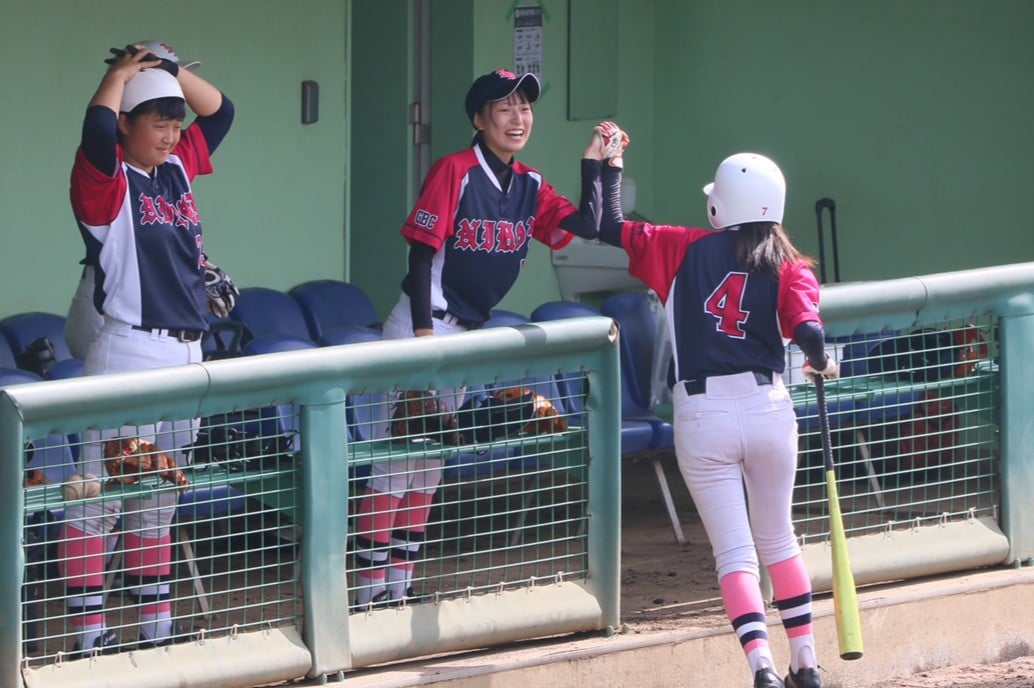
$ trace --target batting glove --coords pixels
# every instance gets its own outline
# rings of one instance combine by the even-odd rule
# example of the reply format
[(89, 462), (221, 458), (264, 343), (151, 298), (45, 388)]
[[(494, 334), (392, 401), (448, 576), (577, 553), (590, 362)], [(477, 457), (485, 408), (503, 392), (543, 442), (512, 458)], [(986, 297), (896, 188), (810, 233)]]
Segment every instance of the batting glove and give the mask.
[(623, 152), (630, 142), (628, 135), (612, 122), (603, 121), (596, 128), (602, 140), (600, 151), (601, 159), (607, 162), (610, 166), (619, 168), (623, 167)]
[[(145, 59), (150, 60), (158, 60), (159, 64), (155, 68), (163, 69), (169, 73), (174, 77), (178, 77), (179, 65), (175, 62), (165, 58), (160, 58), (152, 53), (148, 53)], [(111, 66), (119, 58), (127, 52), (134, 55), (140, 50), (132, 45), (127, 45), (125, 49), (111, 48), (110, 51), (114, 56), (103, 61)]]
[(811, 364), (810, 361), (806, 361), (802, 367), (802, 372), (806, 379), (814, 384), (817, 376), (820, 376), (826, 380), (832, 380), (839, 377), (839, 372), (838, 365), (834, 362), (832, 358), (827, 356), (825, 367), (820, 370), (815, 369)]
[(226, 318), (235, 306), (237, 297), (240, 292), (230, 277), (216, 265), (205, 261), (205, 274), (206, 294), (210, 310), (219, 318)]

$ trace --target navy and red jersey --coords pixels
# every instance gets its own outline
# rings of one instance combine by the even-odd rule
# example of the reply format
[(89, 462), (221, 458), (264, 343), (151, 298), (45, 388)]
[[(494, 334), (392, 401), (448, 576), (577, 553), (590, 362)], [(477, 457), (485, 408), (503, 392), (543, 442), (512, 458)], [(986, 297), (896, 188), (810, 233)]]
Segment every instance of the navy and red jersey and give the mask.
[(578, 209), (543, 179), (541, 173), (517, 161), (512, 164), (512, 178), (508, 189), (503, 190), (479, 147), (475, 147), (447, 155), (434, 162), (425, 179), (419, 198), (401, 230), (408, 243), (421, 242), (436, 250), (431, 269), (431, 308), (448, 312), (463, 320), (483, 323), (514, 284), (526, 259), (531, 239), (536, 239), (556, 251), (573, 240), (573, 235), (558, 225)]
[(77, 150), (71, 176), (71, 198), (73, 210), (86, 246), (86, 262), (96, 266), (95, 304), (99, 312), (123, 322), (153, 328), (208, 329), (202, 253), (204, 249), (200, 219), (190, 184), (196, 176), (212, 172), (208, 145), (200, 127), (195, 123), (183, 130), (180, 140), (167, 162), (157, 167), (151, 175), (124, 162), (120, 146), (116, 146), (117, 166), (114, 175), (105, 174), (91, 163), (81, 148)]
[(766, 274), (745, 272), (739, 265), (734, 247), (736, 228), (718, 231), (676, 226), (653, 225), (641, 222), (624, 222), (621, 231), (621, 242), (630, 258), (629, 272), (655, 291), (665, 307), (674, 348), (676, 381), (751, 371), (783, 373), (785, 366), (785, 346), (800, 323), (810, 321), (821, 322), (818, 313), (819, 287), (813, 271), (802, 261), (784, 263), (778, 280)]

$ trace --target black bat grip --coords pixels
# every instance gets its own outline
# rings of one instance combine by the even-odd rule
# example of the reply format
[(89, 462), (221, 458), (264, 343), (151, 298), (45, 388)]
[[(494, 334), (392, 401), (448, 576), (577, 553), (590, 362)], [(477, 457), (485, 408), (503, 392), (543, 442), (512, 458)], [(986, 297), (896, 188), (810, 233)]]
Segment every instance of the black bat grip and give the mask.
[(823, 456), (825, 470), (829, 471), (834, 469), (831, 435), (824, 384), (824, 379), (822, 375), (816, 374), (814, 380), (818, 411), (818, 415)]

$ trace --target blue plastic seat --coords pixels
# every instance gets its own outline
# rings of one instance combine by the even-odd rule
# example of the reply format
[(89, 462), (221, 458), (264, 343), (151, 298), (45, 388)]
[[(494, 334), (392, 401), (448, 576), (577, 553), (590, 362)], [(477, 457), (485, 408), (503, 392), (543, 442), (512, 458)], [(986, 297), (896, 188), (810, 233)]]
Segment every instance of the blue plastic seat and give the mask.
[(332, 330), (323, 336), (320, 343), (323, 346), (331, 346), (376, 341), (380, 341), (382, 337), (381, 331), (371, 328), (362, 328), (340, 327)]
[(241, 323), (247, 328), (250, 339), (244, 342), (245, 348), (252, 339), (275, 338), (283, 341), (291, 339), (317, 343), (310, 336), (308, 324), (301, 308), (296, 300), (286, 293), (266, 287), (246, 287), (241, 290), (235, 307), (231, 314), (231, 319)]
[(56, 434), (50, 434), (43, 439), (30, 441), (32, 457), (26, 464), (26, 468), (41, 471), (49, 483), (59, 485), (78, 470), (76, 466), (68, 437)]
[(346, 395), (346, 421), (352, 441), (359, 442), (368, 442), (387, 438), (391, 412), (392, 402), (387, 392), (361, 392), (353, 394)]
[(0, 337), (0, 368), (17, 369), (17, 361), (11, 349), (10, 345), (5, 337)]
[(181, 521), (210, 519), (217, 516), (243, 511), (246, 505), (246, 498), (243, 493), (231, 486), (227, 485), (214, 484), (188, 488), (180, 495), (176, 512), (177, 518)]
[[(50, 368), (38, 368), (21, 359), (34, 340), (44, 337), (49, 340), (53, 348), (53, 359), (49, 364), (52, 368), (70, 359), (74, 362), (64, 364), (53, 376), (53, 378), (75, 377), (81, 374), (82, 362), (74, 359), (64, 338), (65, 316), (42, 312), (25, 312), (12, 315), (0, 320), (0, 330), (7, 345), (0, 348), (0, 365), (23, 368), (38, 373), (50, 373)], [(10, 359), (4, 350), (9, 349)]]
[(73, 358), (58, 361), (44, 373), (44, 379), (49, 380), (63, 379), (79, 377), (83, 376), (84, 363), (83, 359)]
[(72, 357), (64, 338), (65, 316), (42, 312), (25, 312), (8, 316), (0, 320), (0, 333), (2, 333), (15, 357), (24, 352), (30, 343), (41, 337), (46, 337), (53, 343), (56, 360), (63, 360)]
[(322, 345), (328, 345), (334, 337), (334, 333), (339, 330), (361, 329), (377, 332), (381, 331), (381, 324), (371, 301), (367, 294), (358, 286), (341, 280), (321, 279), (302, 283), (290, 289), (289, 294), (299, 305), (307, 322), (310, 338)]
[[(672, 424), (656, 415), (650, 408), (652, 372), (656, 346), (656, 326), (649, 295), (645, 292), (623, 292), (607, 298), (601, 305), (601, 313), (614, 319), (620, 327), (619, 352), (621, 361), (622, 437), (622, 454), (626, 456), (644, 450), (674, 449), (674, 432)], [(675, 538), (680, 545), (686, 542), (659, 454), (654, 454), (651, 458)], [(649, 430), (648, 446), (641, 447), (648, 434)]]
[(493, 309), (489, 320), (484, 323), (483, 328), (514, 326), (526, 324), (530, 322), (530, 318), (518, 312), (500, 309)]
[(38, 382), (44, 380), (40, 376), (34, 373), (17, 368), (0, 368), (0, 388), (12, 385), (34, 382)]
[(318, 348), (317, 344), (311, 340), (285, 336), (266, 336), (253, 339), (244, 345), (243, 351), (245, 355), (256, 355)]
[(620, 350), (622, 381), (622, 419), (648, 422), (654, 430), (654, 436), (649, 449), (674, 448), (672, 425), (658, 416), (650, 409), (652, 369), (656, 350), (655, 323), (648, 294), (644, 292), (624, 292), (608, 298), (601, 306), (601, 313), (616, 320), (620, 328)]
[(543, 303), (536, 307), (530, 315), (530, 319), (534, 322), (552, 321), (570, 318), (600, 316), (600, 311), (580, 302), (560, 300)]

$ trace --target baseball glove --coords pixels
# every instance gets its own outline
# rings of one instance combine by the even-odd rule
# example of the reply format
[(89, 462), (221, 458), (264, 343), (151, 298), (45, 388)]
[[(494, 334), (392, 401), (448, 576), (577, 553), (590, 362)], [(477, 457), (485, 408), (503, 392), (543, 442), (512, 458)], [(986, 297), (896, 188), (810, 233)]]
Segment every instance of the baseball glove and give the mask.
[(566, 420), (547, 397), (530, 389), (521, 387), (505, 388), (495, 393), (494, 397), (508, 404), (530, 399), (533, 407), (530, 420), (520, 431), (526, 434), (540, 434), (566, 431), (568, 426)]
[(204, 261), (206, 294), (210, 310), (217, 318), (226, 318), (233, 309), (240, 292), (230, 277), (220, 268), (208, 260), (206, 255)]
[(181, 492), (185, 490), (189, 482), (183, 471), (178, 468), (173, 458), (166, 453), (159, 451), (154, 444), (135, 437), (124, 437), (105, 441), (103, 454), (105, 467), (111, 478), (108, 484), (133, 484), (149, 474), (157, 474), (162, 480), (179, 486)]
[(412, 439), (418, 437), (425, 437), (447, 445), (457, 445), (465, 443), (458, 430), (456, 417), (445, 408), (438, 397), (429, 391), (408, 390), (402, 392), (394, 407), (391, 425), (392, 437)]

